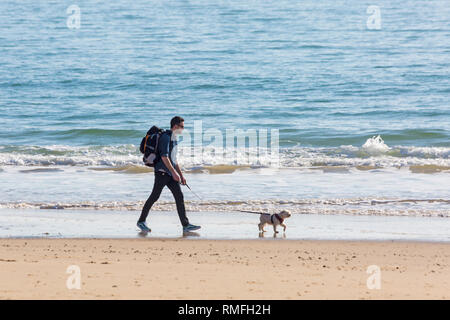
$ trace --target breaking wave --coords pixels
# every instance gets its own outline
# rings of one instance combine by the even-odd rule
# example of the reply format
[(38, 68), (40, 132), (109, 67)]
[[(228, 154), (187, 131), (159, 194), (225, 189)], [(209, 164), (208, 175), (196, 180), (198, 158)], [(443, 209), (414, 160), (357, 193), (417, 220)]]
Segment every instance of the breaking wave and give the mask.
[[(427, 172), (432, 171), (448, 171), (450, 167), (450, 147), (442, 147), (388, 146), (379, 135), (368, 139), (362, 146), (344, 145), (337, 147), (304, 147), (300, 146), (280, 149), (278, 153), (271, 153), (270, 149), (246, 148), (237, 148), (224, 150), (212, 146), (196, 147), (180, 147), (178, 158), (181, 164), (186, 168), (194, 171), (209, 168), (219, 168), (217, 171), (232, 172), (234, 168), (279, 166), (283, 168), (306, 167), (331, 167), (338, 166), (355, 167), (359, 169), (387, 168), (392, 167), (410, 167), (417, 171)], [(67, 146), (63, 145), (41, 146), (0, 145), (0, 166), (96, 166), (118, 168), (137, 166), (142, 166), (142, 157), (136, 145), (129, 144), (110, 146)], [(135, 172), (148, 172), (143, 169), (139, 169)]]

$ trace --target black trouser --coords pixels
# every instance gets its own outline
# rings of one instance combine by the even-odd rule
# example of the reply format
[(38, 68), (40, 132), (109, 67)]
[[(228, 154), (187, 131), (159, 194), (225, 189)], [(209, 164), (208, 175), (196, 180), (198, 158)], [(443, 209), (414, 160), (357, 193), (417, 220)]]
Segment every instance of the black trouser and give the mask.
[(180, 183), (174, 180), (169, 174), (161, 172), (155, 172), (155, 177), (153, 189), (151, 194), (147, 200), (142, 210), (142, 212), (138, 222), (143, 222), (145, 221), (152, 206), (159, 198), (162, 191), (165, 186), (169, 188), (173, 195), (175, 199), (178, 214), (182, 225), (185, 226), (189, 224), (188, 218), (186, 216), (183, 194), (181, 190)]

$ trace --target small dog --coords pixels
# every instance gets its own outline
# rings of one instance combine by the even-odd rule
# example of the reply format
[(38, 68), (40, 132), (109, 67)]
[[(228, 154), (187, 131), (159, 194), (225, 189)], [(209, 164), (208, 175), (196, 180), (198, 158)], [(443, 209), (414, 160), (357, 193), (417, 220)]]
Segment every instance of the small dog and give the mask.
[(277, 214), (261, 214), (260, 217), (260, 222), (258, 225), (260, 233), (261, 233), (265, 232), (264, 227), (267, 224), (272, 225), (274, 230), (274, 233), (279, 233), (276, 229), (278, 225), (281, 225), (284, 229), (283, 231), (287, 230), (286, 229), (286, 225), (283, 223), (285, 219), (290, 217), (291, 213), (286, 210), (284, 210)]

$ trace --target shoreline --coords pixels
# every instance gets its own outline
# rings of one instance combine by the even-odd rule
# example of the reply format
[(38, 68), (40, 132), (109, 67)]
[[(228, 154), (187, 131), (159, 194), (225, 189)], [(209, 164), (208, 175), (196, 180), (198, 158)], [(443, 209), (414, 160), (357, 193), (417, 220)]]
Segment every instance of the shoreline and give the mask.
[(293, 239), (283, 238), (282, 236), (274, 237), (252, 238), (253, 239), (241, 238), (226, 239), (218, 238), (203, 238), (196, 236), (186, 235), (182, 235), (178, 237), (130, 237), (110, 237), (106, 238), (94, 237), (91, 238), (87, 237), (72, 237), (68, 238), (48, 237), (44, 236), (40, 237), (35, 236), (13, 237), (0, 237), (0, 242), (4, 240), (29, 240), (33, 241), (38, 240), (43, 240), (78, 241), (126, 241), (130, 240), (155, 242), (176, 241), (189, 241), (198, 242), (207, 241), (216, 242), (223, 241), (238, 242), (242, 241), (253, 242), (275, 241), (290, 242), (303, 242), (310, 243), (314, 242), (327, 243), (341, 243), (345, 244), (354, 243), (369, 243), (380, 244), (384, 243), (401, 244), (421, 244), (425, 245), (430, 244), (435, 244), (450, 245), (450, 241), (428, 240), (406, 240), (402, 239), (396, 240), (392, 240), (388, 239), (384, 240), (379, 239), (375, 240), (370, 240), (348, 239), (344, 240), (322, 239)]
[(187, 212), (191, 223), (203, 226), (200, 230), (184, 235), (176, 211), (151, 211), (146, 221), (153, 232), (144, 235), (135, 225), (140, 212), (134, 211), (30, 209), (0, 209), (0, 238), (10, 239), (14, 238), (73, 239), (89, 239), (93, 238), (108, 239), (133, 239), (138, 238), (155, 239), (195, 238), (204, 239), (235, 239), (246, 240), (263, 238), (268, 239), (272, 238), (294, 240), (318, 240), (389, 241), (393, 240), (398, 241), (433, 242), (450, 243), (450, 219), (439, 217), (396, 216), (319, 214), (294, 214), (285, 221), (287, 228), (285, 233), (278, 227), (279, 234), (274, 234), (271, 226), (265, 225), (266, 232), (262, 235), (258, 231), (259, 215), (236, 212), (196, 211)]
[[(0, 263), (2, 271), (0, 275), (0, 299), (264, 299), (450, 299), (450, 294), (450, 243), (440, 243), (391, 241), (355, 241), (301, 240), (267, 241), (249, 240), (152, 239), (0, 239)], [(67, 273), (67, 268), (74, 265), (80, 267), (81, 289), (68, 289), (66, 283), (71, 274)], [(368, 266), (379, 266), (380, 289), (367, 288)]]

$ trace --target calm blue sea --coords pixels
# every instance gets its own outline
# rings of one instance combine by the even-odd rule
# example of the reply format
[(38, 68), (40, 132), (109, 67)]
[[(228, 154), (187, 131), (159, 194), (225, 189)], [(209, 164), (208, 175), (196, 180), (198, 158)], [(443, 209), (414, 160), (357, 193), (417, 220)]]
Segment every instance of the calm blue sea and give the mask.
[[(203, 121), (203, 129), (279, 130), (280, 166), (287, 170), (299, 169), (294, 175), (304, 184), (302, 190), (292, 183), (292, 171), (270, 188), (271, 178), (262, 182), (254, 176), (243, 174), (248, 184), (240, 187), (226, 177), (217, 178), (216, 184), (233, 184), (225, 193), (211, 193), (206, 180), (197, 188), (208, 199), (302, 199), (322, 198), (365, 199), (369, 202), (378, 197), (401, 199), (444, 199), (445, 207), (434, 212), (448, 211), (450, 158), (450, 4), (449, 0), (363, 1), (266, 0), (230, 1), (133, 0), (100, 1), (0, 0), (0, 174), (3, 204), (72, 202), (129, 201), (145, 198), (151, 183), (143, 189), (141, 180), (122, 191), (123, 179), (143, 179), (140, 175), (117, 175), (118, 171), (142, 173), (138, 143), (152, 124), (167, 128), (172, 115), (182, 115), (188, 130), (192, 130), (194, 121)], [(219, 162), (212, 155), (196, 162), (181, 158), (186, 168), (195, 172), (209, 167), (234, 166), (236, 162)], [(369, 29), (367, 23), (371, 4), (380, 7), (380, 29)], [(80, 28), (68, 28), (71, 4), (80, 8)], [(92, 181), (95, 174), (109, 182), (108, 187)], [(320, 177), (309, 179), (319, 171)], [(258, 188), (250, 188), (257, 180)]]

